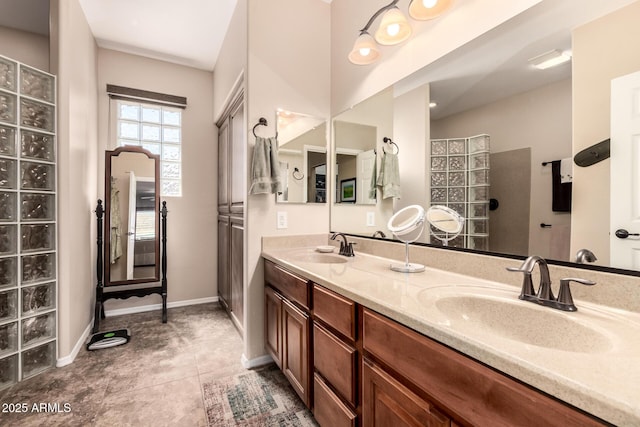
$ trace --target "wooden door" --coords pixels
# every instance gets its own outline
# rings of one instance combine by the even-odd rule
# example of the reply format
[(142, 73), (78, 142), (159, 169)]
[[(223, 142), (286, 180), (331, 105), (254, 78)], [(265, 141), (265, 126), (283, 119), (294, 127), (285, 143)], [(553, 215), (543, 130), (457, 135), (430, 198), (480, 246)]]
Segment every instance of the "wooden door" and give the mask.
[(247, 144), (245, 131), (244, 104), (242, 99), (239, 99), (233, 109), (230, 116), (230, 126), (231, 128), (229, 140), (230, 158), (230, 168), (229, 172), (230, 186), (230, 205), (231, 212), (242, 212), (244, 204), (245, 195), (247, 191), (246, 185), (247, 165), (247, 161), (246, 148)]
[(243, 331), (244, 296), (243, 277), (243, 262), (244, 240), (244, 227), (242, 218), (235, 217), (231, 217), (230, 236), (230, 275), (231, 297), (231, 312), (239, 329)]
[(633, 235), (640, 232), (640, 173), (640, 71), (611, 80), (611, 130), (610, 149), (611, 161), (610, 202), (610, 265), (614, 267), (636, 270), (640, 269), (640, 236), (632, 236), (625, 238), (616, 237), (616, 231), (622, 229)]
[(367, 427), (375, 426), (380, 427), (392, 426), (397, 427), (405, 426), (410, 427), (442, 427), (451, 425), (451, 420), (437, 410), (428, 402), (415, 394), (373, 363), (363, 359), (362, 380), (363, 387), (362, 416), (362, 426)]
[(218, 211), (222, 213), (229, 213), (229, 146), (229, 121), (227, 118), (221, 125), (218, 132)]
[(220, 215), (218, 217), (218, 272), (217, 276), (218, 280), (218, 292), (220, 303), (228, 310), (230, 310), (231, 296), (229, 266), (230, 241), (229, 222), (229, 217)]
[(282, 306), (283, 308), (282, 298), (272, 288), (267, 286), (265, 289), (265, 344), (266, 350), (280, 368), (282, 368)]
[(297, 308), (287, 300), (283, 300), (283, 353), (282, 370), (299, 396), (308, 407), (310, 406), (309, 383), (309, 357), (310, 321), (309, 316)]

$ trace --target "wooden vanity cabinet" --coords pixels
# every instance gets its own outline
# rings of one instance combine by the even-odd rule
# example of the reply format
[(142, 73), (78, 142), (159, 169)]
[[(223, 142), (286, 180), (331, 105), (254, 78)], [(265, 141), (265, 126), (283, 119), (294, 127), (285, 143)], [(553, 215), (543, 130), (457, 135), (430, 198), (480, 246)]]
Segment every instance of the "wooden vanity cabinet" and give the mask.
[(352, 427), (357, 424), (359, 405), (359, 395), (358, 374), (359, 356), (357, 336), (357, 305), (353, 301), (314, 283), (312, 297), (313, 305), (314, 403), (313, 410), (315, 418), (321, 426)]
[(388, 425), (380, 422), (379, 417), (384, 416), (392, 420), (406, 420), (398, 425), (417, 425), (414, 420), (429, 420), (428, 425), (447, 425), (447, 417), (461, 425), (522, 426), (594, 426), (602, 424), (593, 418), (524, 384), (519, 382), (371, 310), (362, 309), (363, 377), (363, 400), (362, 404), (363, 426)]
[(264, 260), (265, 285), (265, 333), (267, 350), (288, 379), (298, 395), (307, 406), (311, 408), (310, 351), (311, 322), (309, 312), (310, 298), (309, 285), (308, 281), (280, 267), (269, 261)]

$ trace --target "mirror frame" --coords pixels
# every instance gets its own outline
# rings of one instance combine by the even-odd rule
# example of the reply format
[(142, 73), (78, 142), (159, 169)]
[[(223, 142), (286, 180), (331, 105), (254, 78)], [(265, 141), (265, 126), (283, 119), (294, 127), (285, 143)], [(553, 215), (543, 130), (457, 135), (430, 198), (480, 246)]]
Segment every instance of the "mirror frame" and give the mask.
[[(160, 157), (143, 148), (138, 146), (123, 146), (110, 151), (109, 149), (105, 153), (105, 189), (104, 198), (105, 202), (104, 239), (104, 287), (112, 286), (156, 282), (160, 281), (160, 176)], [(124, 153), (136, 153), (144, 155), (154, 161), (155, 195), (154, 205), (155, 207), (155, 233), (156, 237), (155, 242), (155, 269), (153, 277), (149, 277), (134, 279), (111, 281), (110, 264), (109, 259), (111, 251), (110, 231), (111, 223), (111, 219), (110, 215), (111, 209), (111, 180), (112, 160)]]

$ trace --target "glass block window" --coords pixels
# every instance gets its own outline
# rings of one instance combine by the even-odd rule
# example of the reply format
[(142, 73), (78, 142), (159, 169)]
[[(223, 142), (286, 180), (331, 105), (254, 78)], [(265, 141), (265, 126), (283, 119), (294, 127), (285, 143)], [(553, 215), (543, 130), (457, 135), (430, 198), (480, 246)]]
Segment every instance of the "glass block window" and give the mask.
[(143, 147), (152, 153), (160, 156), (161, 196), (180, 197), (182, 193), (182, 166), (181, 162), (182, 142), (182, 110), (178, 108), (120, 100), (115, 100), (116, 108), (115, 133), (118, 146), (133, 145)]

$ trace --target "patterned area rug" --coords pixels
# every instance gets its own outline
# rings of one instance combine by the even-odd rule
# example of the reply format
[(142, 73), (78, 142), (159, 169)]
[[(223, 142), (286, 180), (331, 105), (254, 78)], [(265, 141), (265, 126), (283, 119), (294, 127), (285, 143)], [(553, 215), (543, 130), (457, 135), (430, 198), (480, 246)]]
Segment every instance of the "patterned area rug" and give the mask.
[(314, 427), (318, 426), (311, 413), (298, 397), (286, 378), (274, 363), (265, 367), (242, 374), (219, 379), (203, 385), (205, 409), (209, 425), (217, 427), (238, 426), (291, 426)]

